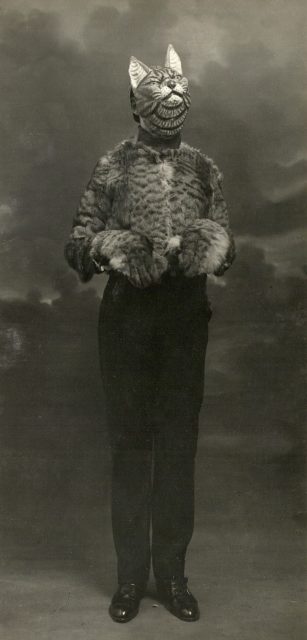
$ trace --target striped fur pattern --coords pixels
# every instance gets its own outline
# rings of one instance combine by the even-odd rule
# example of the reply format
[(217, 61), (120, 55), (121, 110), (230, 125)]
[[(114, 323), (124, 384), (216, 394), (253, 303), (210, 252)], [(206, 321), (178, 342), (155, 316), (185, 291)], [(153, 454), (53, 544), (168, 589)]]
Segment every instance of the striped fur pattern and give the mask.
[(182, 75), (180, 59), (170, 44), (166, 61), (169, 66), (162, 67), (158, 66), (148, 67), (135, 58), (131, 59), (129, 70), (132, 90), (131, 106), (135, 116), (139, 117), (143, 127), (154, 136), (166, 139), (178, 134), (182, 128), (190, 106), (190, 97), (187, 79)]
[(230, 243), (229, 237), (226, 231), (217, 223), (208, 219), (197, 220), (185, 229), (182, 237), (181, 250), (179, 254), (179, 264), (187, 277), (192, 277), (203, 274), (213, 273), (217, 271), (221, 266), (229, 249)]
[(112, 152), (100, 159), (80, 203), (66, 250), (66, 256), (69, 264), (78, 271), (82, 280), (89, 280), (97, 268), (93, 265), (102, 263), (125, 274), (136, 286), (145, 286), (151, 282), (158, 282), (163, 272), (170, 268), (171, 258), (174, 253), (179, 256), (179, 268), (191, 277), (203, 273), (212, 273), (222, 269), (225, 262), (231, 263), (234, 257), (234, 247), (229, 225), (227, 211), (221, 188), (221, 175), (212, 161), (200, 152), (183, 143), (177, 150), (171, 148), (156, 150), (142, 143), (126, 140), (119, 144)]

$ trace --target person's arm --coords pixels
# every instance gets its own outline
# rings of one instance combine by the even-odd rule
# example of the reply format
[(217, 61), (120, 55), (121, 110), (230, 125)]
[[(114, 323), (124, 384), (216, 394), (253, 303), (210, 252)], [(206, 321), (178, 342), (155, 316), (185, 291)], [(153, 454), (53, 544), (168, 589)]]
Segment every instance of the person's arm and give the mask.
[(212, 193), (209, 211), (209, 218), (222, 227), (227, 234), (229, 242), (228, 248), (224, 259), (219, 267), (215, 272), (215, 275), (222, 275), (231, 265), (235, 259), (236, 253), (235, 244), (233, 234), (230, 228), (229, 216), (227, 206), (223, 194), (223, 190), (222, 186), (223, 178), (221, 173), (215, 164), (212, 163), (211, 170), (211, 183)]
[(85, 282), (91, 279), (94, 274), (100, 271), (99, 267), (95, 262), (91, 253), (93, 240), (97, 237), (98, 234), (105, 230), (106, 223), (111, 211), (111, 203), (106, 188), (109, 169), (109, 163), (107, 158), (103, 157), (98, 161), (87, 187), (80, 200), (78, 208), (73, 220), (72, 229), (68, 241), (65, 246), (65, 256), (67, 261), (72, 268), (76, 270), (81, 280)]
[(70, 266), (78, 272), (80, 279), (84, 282), (89, 281), (95, 273), (99, 273), (104, 270), (104, 266), (108, 270), (112, 269), (120, 272), (127, 276), (131, 283), (138, 287), (146, 286), (159, 279), (161, 269), (165, 269), (165, 265), (157, 265), (156, 261), (153, 263), (151, 246), (145, 238), (128, 230), (116, 229), (106, 229), (106, 225), (111, 213), (112, 205), (107, 188), (107, 181), (110, 168), (110, 162), (108, 156), (104, 156), (98, 162), (94, 170), (93, 174), (81, 199), (74, 219), (70, 236), (65, 248), (65, 257)]
[(202, 274), (207, 274), (222, 275), (234, 260), (235, 254), (235, 247), (232, 233), (230, 229), (227, 208), (222, 191), (222, 177), (216, 165), (211, 161), (209, 166), (210, 172), (210, 179), (211, 193), (209, 205), (208, 218), (199, 218), (185, 228), (182, 238), (181, 252), (179, 256), (179, 262), (181, 267), (184, 271), (186, 276), (191, 277)]

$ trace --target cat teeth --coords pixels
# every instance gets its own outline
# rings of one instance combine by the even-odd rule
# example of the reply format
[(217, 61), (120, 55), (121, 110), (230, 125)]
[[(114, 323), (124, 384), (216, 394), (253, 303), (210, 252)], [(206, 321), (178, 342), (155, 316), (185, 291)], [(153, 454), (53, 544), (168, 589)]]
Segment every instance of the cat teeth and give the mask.
[(181, 129), (181, 127), (176, 128), (178, 129), (168, 130), (162, 130), (158, 127), (153, 128), (153, 129), (157, 134), (158, 132), (160, 136), (164, 138), (173, 137), (179, 133)]
[(170, 129), (172, 130), (176, 128), (181, 126), (186, 116), (186, 113), (183, 113), (180, 118), (166, 120), (162, 118), (161, 118), (155, 114), (152, 115), (151, 121), (157, 126), (164, 130)]
[(180, 103), (180, 105), (174, 105), (170, 104), (167, 102), (163, 101), (158, 103), (158, 108), (162, 108), (165, 109), (166, 112), (171, 112), (171, 111), (179, 113), (185, 108), (183, 102)]
[(185, 106), (183, 109), (181, 104), (180, 108), (175, 108), (169, 109), (171, 108), (165, 108), (164, 106), (160, 105), (159, 106), (157, 110), (157, 114), (162, 117), (168, 119), (172, 119), (180, 117), (185, 111)]

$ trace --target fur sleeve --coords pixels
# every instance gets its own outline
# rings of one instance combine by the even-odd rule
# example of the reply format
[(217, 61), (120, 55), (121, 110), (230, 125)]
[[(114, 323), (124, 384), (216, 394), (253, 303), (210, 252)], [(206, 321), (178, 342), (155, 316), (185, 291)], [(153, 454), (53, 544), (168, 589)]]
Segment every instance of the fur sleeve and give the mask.
[(219, 171), (212, 161), (206, 156), (201, 155), (201, 172), (202, 178), (208, 186), (209, 206), (207, 217), (196, 219), (185, 228), (182, 238), (181, 252), (178, 259), (181, 267), (187, 277), (193, 277), (202, 274), (209, 274), (222, 275), (231, 264), (235, 256), (235, 251), (233, 237), (230, 229), (227, 209), (222, 190), (222, 177)]
[(96, 234), (105, 229), (105, 225), (111, 210), (111, 205), (106, 188), (109, 169), (109, 160), (107, 156), (103, 156), (98, 162), (84, 193), (81, 197), (77, 211), (74, 217), (71, 233), (65, 247), (65, 257), (70, 266), (77, 271), (81, 280), (85, 282), (91, 279), (97, 269), (90, 255), (91, 246)]
[(222, 185), (223, 177), (217, 166), (211, 161), (210, 173), (211, 197), (209, 212), (208, 217), (220, 226), (226, 232), (229, 239), (229, 244), (226, 256), (220, 267), (216, 270), (216, 275), (222, 275), (231, 265), (235, 258), (236, 253), (234, 239), (229, 223), (229, 217), (226, 203), (223, 194)]
[(71, 233), (65, 248), (65, 257), (70, 266), (78, 272), (81, 281), (86, 282), (90, 280), (95, 273), (101, 273), (100, 265), (106, 265), (111, 268), (121, 269), (124, 248), (128, 252), (130, 246), (136, 242), (134, 236), (130, 231), (118, 229), (106, 229), (106, 224), (111, 214), (112, 203), (108, 192), (107, 185), (111, 159), (110, 155), (102, 157), (98, 162), (81, 200), (73, 221)]

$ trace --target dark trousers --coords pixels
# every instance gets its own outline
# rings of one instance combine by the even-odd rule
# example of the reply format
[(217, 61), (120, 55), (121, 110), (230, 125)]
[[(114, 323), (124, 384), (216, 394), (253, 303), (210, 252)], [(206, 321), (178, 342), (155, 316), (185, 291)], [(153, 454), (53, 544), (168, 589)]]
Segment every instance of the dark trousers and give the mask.
[[(118, 559), (118, 582), (133, 581), (146, 582), (149, 576), (151, 552), (155, 578), (179, 577), (183, 575), (186, 550), (193, 532), (194, 514), (194, 468), (198, 431), (198, 417), (203, 397), (205, 352), (207, 347), (209, 310), (206, 295), (206, 277), (189, 278), (165, 275), (161, 284), (142, 289), (134, 288), (125, 277), (112, 273), (104, 292), (99, 319), (99, 338), (101, 369), (105, 396), (109, 436), (112, 455), (112, 521), (114, 541)], [(152, 544), (150, 547), (150, 525), (152, 521)]]

